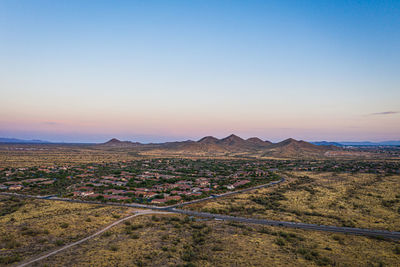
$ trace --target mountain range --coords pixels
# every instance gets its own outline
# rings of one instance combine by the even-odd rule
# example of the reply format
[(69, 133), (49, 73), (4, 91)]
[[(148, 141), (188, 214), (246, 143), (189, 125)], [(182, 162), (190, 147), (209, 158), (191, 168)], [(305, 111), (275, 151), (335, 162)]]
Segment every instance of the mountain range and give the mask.
[(114, 138), (105, 143), (97, 145), (98, 147), (115, 149), (118, 148), (127, 148), (139, 151), (145, 154), (163, 154), (186, 155), (236, 155), (240, 155), (283, 157), (312, 156), (320, 156), (329, 151), (341, 149), (339, 147), (331, 145), (320, 146), (304, 141), (300, 141), (290, 138), (278, 143), (274, 143), (255, 137), (245, 139), (233, 134), (221, 139), (210, 136), (204, 137), (197, 141), (190, 140), (179, 142), (170, 142), (154, 144), (142, 144), (137, 142), (123, 141)]
[(26, 140), (14, 138), (1, 138), (0, 136), (0, 143), (8, 143), (25, 144), (48, 144), (52, 142), (40, 140)]

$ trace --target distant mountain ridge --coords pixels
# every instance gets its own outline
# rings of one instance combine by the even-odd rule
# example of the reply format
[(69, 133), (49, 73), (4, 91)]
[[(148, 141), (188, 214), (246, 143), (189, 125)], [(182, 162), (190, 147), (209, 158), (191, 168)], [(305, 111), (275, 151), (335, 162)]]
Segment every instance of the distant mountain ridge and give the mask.
[(0, 143), (5, 143), (26, 144), (48, 144), (52, 142), (40, 140), (28, 140), (13, 138), (0, 138)]
[(212, 136), (206, 136), (197, 141), (190, 140), (179, 142), (170, 142), (155, 144), (142, 144), (137, 142), (123, 141), (114, 138), (97, 146), (113, 148), (135, 148), (139, 151), (153, 151), (155, 155), (156, 153), (167, 154), (189, 154), (198, 155), (221, 154), (247, 154), (262, 156), (287, 157), (294, 157), (318, 155), (322, 155), (326, 152), (332, 150), (340, 150), (339, 147), (332, 145), (320, 146), (303, 141), (298, 141), (294, 139), (290, 138), (278, 143), (273, 143), (269, 141), (264, 141), (257, 137), (253, 137), (246, 140), (236, 135), (232, 134), (224, 138), (219, 139)]
[(326, 145), (345, 146), (400, 146), (400, 141), (393, 141), (395, 140), (391, 141), (374, 142), (366, 141), (350, 141), (344, 142), (346, 141), (337, 142), (319, 141), (315, 142), (311, 142), (312, 144), (319, 145)]

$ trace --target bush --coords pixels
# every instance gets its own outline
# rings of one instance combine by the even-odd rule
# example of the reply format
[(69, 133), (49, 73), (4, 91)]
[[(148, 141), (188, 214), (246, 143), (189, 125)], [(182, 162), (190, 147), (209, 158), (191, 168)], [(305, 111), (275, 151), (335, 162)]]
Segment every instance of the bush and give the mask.
[(216, 246), (212, 247), (212, 250), (215, 251), (223, 251), (223, 249), (221, 245), (214, 245)]
[(61, 223), (60, 227), (66, 229), (64, 228), (68, 228), (69, 224), (64, 222), (65, 223)]
[(20, 246), (20, 243), (13, 239), (6, 241), (5, 246), (6, 249), (13, 249)]
[(280, 238), (278, 238), (275, 243), (280, 246), (284, 246), (285, 244), (285, 243), (284, 239)]
[(21, 258), (18, 254), (16, 255), (0, 256), (0, 264), (9, 264), (20, 261), (21, 259)]
[(39, 233), (40, 235), (40, 232), (36, 230), (32, 229), (27, 229), (23, 228), (26, 229), (22, 231), (22, 235), (37, 236)]
[(318, 258), (316, 261), (317, 265), (323, 266), (328, 265), (332, 264), (331, 263), (331, 260), (330, 259), (326, 257), (321, 257), (323, 258)]
[(59, 246), (64, 245), (64, 241), (62, 240), (56, 240), (55, 243), (58, 247)]
[(195, 253), (190, 249), (186, 249), (188, 250), (185, 250), (181, 257), (182, 260), (186, 261), (190, 261), (194, 260), (195, 256)]
[(133, 239), (139, 239), (139, 235), (136, 233), (134, 233), (129, 236)]
[(104, 232), (102, 236), (104, 237), (108, 237), (111, 236), (111, 232), (107, 231), (105, 232)]

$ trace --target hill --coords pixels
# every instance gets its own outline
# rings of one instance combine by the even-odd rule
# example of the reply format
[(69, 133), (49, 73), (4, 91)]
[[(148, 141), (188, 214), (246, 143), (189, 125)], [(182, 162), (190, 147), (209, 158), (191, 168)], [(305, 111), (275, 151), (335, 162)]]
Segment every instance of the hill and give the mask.
[(123, 141), (114, 138), (99, 146), (105, 148), (132, 148), (137, 152), (146, 155), (160, 155), (191, 156), (215, 156), (219, 155), (228, 156), (234, 156), (236, 155), (258, 157), (294, 157), (323, 156), (328, 151), (341, 149), (337, 146), (329, 145), (320, 146), (303, 141), (299, 141), (290, 138), (278, 143), (272, 143), (268, 141), (264, 141), (257, 137), (253, 137), (246, 140), (236, 135), (232, 134), (224, 138), (220, 139), (210, 136), (206, 136), (197, 141), (187, 140), (189, 141), (158, 143), (160, 144), (142, 144), (137, 142)]
[(128, 141), (121, 141), (115, 138), (114, 138), (102, 144), (99, 144), (99, 146), (106, 147), (135, 147), (141, 145), (141, 143)]
[(290, 138), (283, 141), (269, 146), (268, 149), (264, 155), (272, 156), (285, 157), (291, 157), (314, 156), (321, 156), (326, 152), (332, 150), (339, 150), (340, 148), (332, 145), (320, 146), (304, 141), (298, 141), (294, 139)]

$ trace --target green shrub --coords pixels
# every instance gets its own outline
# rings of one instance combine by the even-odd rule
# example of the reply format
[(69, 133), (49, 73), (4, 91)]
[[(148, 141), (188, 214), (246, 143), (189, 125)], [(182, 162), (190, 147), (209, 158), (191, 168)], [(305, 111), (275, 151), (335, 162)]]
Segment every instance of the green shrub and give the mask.
[(284, 239), (280, 238), (278, 238), (275, 243), (280, 246), (284, 246), (285, 244), (285, 243)]

